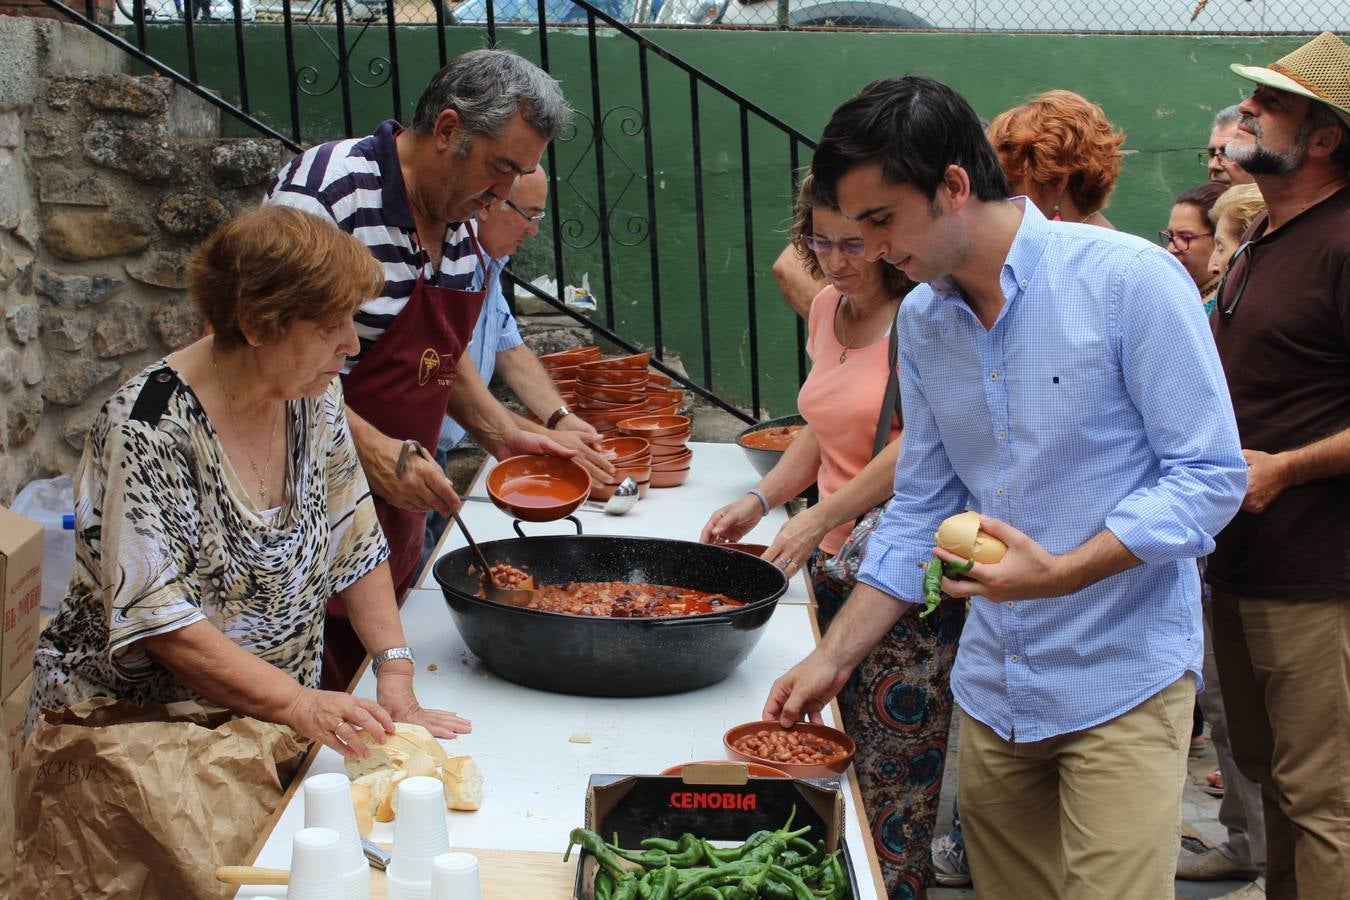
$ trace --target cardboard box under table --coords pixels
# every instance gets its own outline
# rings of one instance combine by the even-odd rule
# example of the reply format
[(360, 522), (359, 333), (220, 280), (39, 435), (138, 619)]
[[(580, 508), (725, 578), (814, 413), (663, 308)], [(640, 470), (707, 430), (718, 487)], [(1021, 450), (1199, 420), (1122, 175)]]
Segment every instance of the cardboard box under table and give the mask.
[(41, 524), (0, 507), (0, 635), (0, 699), (7, 697), (30, 676), (36, 643), (42, 583), (42, 567), (44, 530)]
[[(707, 840), (715, 846), (740, 844), (757, 831), (780, 829), (792, 815), (793, 830), (810, 825), (812, 830), (804, 836), (810, 844), (823, 839), (828, 853), (840, 848), (844, 871), (849, 875), (851, 898), (859, 896), (844, 837), (844, 799), (840, 790), (802, 780), (779, 778), (746, 778), (743, 765), (687, 765), (684, 776), (591, 775), (586, 800), (586, 827), (625, 849), (641, 850), (642, 839), (657, 837), (675, 840), (687, 832)], [(581, 851), (574, 887), (574, 900), (593, 900), (598, 863), (590, 851)]]

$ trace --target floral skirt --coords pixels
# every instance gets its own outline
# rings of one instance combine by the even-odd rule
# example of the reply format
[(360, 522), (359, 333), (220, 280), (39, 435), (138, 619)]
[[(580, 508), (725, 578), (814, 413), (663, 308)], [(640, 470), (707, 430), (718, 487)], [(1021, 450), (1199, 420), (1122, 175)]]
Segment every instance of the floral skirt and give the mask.
[[(924, 896), (926, 888), (935, 883), (929, 854), (938, 812), (953, 704), (950, 676), (964, 619), (964, 604), (947, 600), (928, 618), (919, 618), (919, 606), (904, 614), (853, 673), (838, 698), (846, 731), (858, 745), (854, 768), (889, 899), (908, 900)], [(818, 551), (811, 563), (820, 627), (826, 630), (847, 599), (847, 586), (817, 574), (823, 557)]]

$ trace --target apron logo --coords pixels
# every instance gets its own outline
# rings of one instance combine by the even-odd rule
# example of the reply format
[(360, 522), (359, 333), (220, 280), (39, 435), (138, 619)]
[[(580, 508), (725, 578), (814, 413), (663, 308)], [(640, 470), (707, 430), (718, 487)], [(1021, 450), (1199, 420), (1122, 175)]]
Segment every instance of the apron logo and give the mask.
[(439, 370), (441, 363), (441, 355), (432, 348), (427, 348), (423, 352), (420, 359), (418, 381), (419, 386), (426, 385), (431, 378)]

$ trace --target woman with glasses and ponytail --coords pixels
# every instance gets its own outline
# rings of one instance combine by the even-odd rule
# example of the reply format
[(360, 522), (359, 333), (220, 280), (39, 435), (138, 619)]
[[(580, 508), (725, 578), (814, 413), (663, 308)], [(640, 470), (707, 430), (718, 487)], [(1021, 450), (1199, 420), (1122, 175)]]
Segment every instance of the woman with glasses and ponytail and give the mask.
[[(898, 268), (866, 257), (859, 227), (816, 195), (809, 173), (802, 181), (795, 205), (789, 243), (806, 272), (827, 282), (809, 305), (807, 351), (814, 364), (798, 396), (798, 410), (807, 421), (779, 462), (752, 490), (713, 513), (701, 533), (704, 542), (737, 541), (772, 508), (783, 504), (816, 482), (821, 501), (788, 520), (763, 556), (792, 575), (805, 566), (812, 578), (821, 629), (827, 629), (855, 584), (857, 557), (844, 549), (861, 517), (891, 498), (902, 427), (892, 374), (896, 351), (890, 336), (901, 301), (913, 285)], [(844, 728), (859, 745), (854, 765), (889, 897), (920, 896), (933, 879), (930, 856), (952, 709), (949, 677), (963, 620), (964, 604), (951, 602), (925, 618), (907, 614), (859, 666), (839, 696)]]

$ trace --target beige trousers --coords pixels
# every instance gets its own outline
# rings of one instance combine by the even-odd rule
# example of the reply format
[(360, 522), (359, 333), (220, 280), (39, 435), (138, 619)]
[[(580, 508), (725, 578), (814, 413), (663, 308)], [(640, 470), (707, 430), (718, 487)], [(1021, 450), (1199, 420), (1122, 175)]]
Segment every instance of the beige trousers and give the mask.
[(1350, 896), (1350, 597), (1298, 602), (1234, 595), (1214, 589), (1212, 596), (1213, 631), (1234, 760), (1244, 774), (1261, 785), (1266, 825), (1267, 897), (1271, 900), (1341, 900)]
[(958, 800), (964, 838), (976, 896), (993, 900), (1160, 900), (1173, 897), (1181, 802), (1194, 698), (1194, 677), (1188, 674), (1123, 715), (1098, 726), (1033, 743), (1012, 743), (962, 711)]

